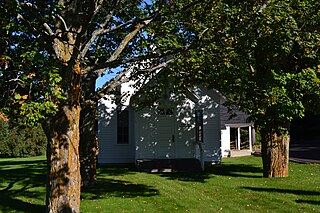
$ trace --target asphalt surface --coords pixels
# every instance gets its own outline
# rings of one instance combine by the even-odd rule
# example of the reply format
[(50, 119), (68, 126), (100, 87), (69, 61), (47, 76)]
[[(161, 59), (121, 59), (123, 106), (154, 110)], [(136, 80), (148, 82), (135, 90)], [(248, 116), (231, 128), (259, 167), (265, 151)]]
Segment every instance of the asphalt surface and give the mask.
[(320, 164), (320, 139), (316, 138), (318, 139), (302, 139), (292, 140), (290, 144), (290, 150), (289, 154), (290, 158), (290, 161), (292, 161), (300, 163), (313, 163)]

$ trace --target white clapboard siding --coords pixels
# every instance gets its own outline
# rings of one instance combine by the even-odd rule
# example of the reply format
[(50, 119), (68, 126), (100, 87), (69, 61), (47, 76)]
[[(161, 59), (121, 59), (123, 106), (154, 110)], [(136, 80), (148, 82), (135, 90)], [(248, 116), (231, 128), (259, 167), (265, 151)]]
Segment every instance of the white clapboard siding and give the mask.
[[(204, 153), (204, 161), (209, 162), (220, 162), (221, 158), (221, 142), (220, 119), (220, 109), (221, 95), (213, 90), (207, 90), (203, 88), (196, 88), (194, 91), (201, 99), (198, 104), (197, 109), (202, 109), (204, 117), (204, 141), (203, 145)], [(200, 156), (199, 147), (197, 147), (196, 155), (198, 159)]]
[(184, 99), (177, 105), (176, 110), (176, 120), (177, 118), (176, 125), (176, 150), (177, 150), (176, 154), (176, 158), (194, 158), (195, 156), (195, 127), (194, 108), (195, 104), (190, 100), (184, 96), (183, 97)]
[(206, 114), (204, 129), (204, 160), (210, 162), (219, 162), (221, 157), (221, 145), (220, 141), (221, 141), (220, 123), (219, 119), (217, 119), (219, 116), (219, 111), (218, 107), (216, 108), (212, 108), (208, 110), (205, 110), (205, 116)]
[(230, 154), (230, 148), (231, 150), (230, 141), (230, 127), (228, 126), (226, 127), (224, 128), (226, 129), (221, 129), (221, 147), (222, 155), (223, 157), (231, 155)]
[[(199, 158), (198, 146), (195, 141), (195, 110), (203, 110), (204, 120), (204, 157), (205, 161), (216, 162), (220, 161), (221, 140), (220, 117), (220, 101), (222, 96), (215, 91), (197, 87), (194, 88), (185, 94), (176, 95), (172, 94), (170, 97), (170, 102), (167, 108), (173, 109), (173, 114), (167, 117), (158, 113), (157, 106), (150, 107), (137, 111), (133, 110), (129, 105), (134, 90), (130, 86), (130, 84), (124, 84), (121, 88), (121, 92), (128, 92), (127, 99), (123, 101), (121, 107), (115, 105), (112, 95), (108, 95), (99, 101), (98, 110), (99, 108), (99, 125), (98, 129), (99, 143), (99, 148), (98, 163), (134, 163), (136, 159), (191, 158)], [(122, 108), (129, 109), (129, 120), (130, 124), (129, 129), (130, 139), (129, 144), (121, 145), (117, 144), (117, 115), (116, 110)]]
[(133, 110), (128, 107), (129, 113), (129, 123), (130, 121), (129, 130), (129, 144), (117, 144), (117, 106), (113, 103), (111, 95), (105, 99), (100, 99), (98, 106), (99, 112), (98, 125), (98, 129), (99, 149), (98, 162), (103, 164), (124, 163), (134, 163), (135, 159), (134, 152), (135, 144), (134, 138), (133, 119)]

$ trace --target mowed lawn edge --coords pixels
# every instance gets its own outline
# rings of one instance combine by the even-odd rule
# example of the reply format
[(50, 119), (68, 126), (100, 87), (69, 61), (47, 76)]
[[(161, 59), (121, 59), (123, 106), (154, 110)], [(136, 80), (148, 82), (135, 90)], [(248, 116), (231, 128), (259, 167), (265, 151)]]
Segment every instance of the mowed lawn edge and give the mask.
[[(141, 173), (129, 168), (99, 168), (98, 173), (98, 184), (90, 189), (82, 192), (81, 199), (81, 212), (320, 212), (320, 165), (314, 164), (304, 164), (290, 163), (290, 173), (288, 178), (276, 178), (270, 179), (262, 178), (262, 169), (261, 158), (250, 156), (237, 158), (224, 158), (221, 165), (213, 165), (207, 166), (205, 172), (191, 173), (163, 173), (157, 174)], [(0, 212), (44, 212), (45, 206), (46, 163), (44, 156), (30, 158), (0, 159)]]

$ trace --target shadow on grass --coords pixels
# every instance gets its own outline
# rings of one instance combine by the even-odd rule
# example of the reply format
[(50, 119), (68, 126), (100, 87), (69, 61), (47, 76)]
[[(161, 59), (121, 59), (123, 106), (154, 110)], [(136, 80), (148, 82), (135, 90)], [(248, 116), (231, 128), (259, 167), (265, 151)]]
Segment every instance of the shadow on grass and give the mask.
[[(45, 207), (44, 205), (32, 204), (31, 201), (27, 202), (22, 201), (18, 199), (14, 198), (17, 194), (18, 193), (13, 192), (5, 193), (7, 192), (0, 191), (0, 195), (1, 199), (0, 204), (0, 210), (3, 212), (13, 212), (11, 211), (18, 212), (24, 212), (26, 213), (31, 212), (29, 213), (38, 212), (43, 212), (45, 211)], [(39, 197), (29, 194), (26, 196), (30, 198), (37, 197)]]
[(320, 196), (320, 192), (318, 191), (312, 191), (302, 190), (286, 189), (268, 188), (264, 188), (246, 187), (242, 187), (245, 189), (261, 192), (269, 192), (284, 193), (288, 194), (303, 195)]
[(207, 179), (211, 178), (215, 176), (225, 176), (234, 177), (257, 178), (262, 178), (262, 172), (263, 172), (262, 168), (244, 164), (219, 164), (215, 165), (211, 165), (207, 166), (206, 167), (204, 172), (186, 172), (164, 173), (159, 173), (160, 176), (165, 177), (171, 180), (177, 180), (181, 181), (194, 182), (205, 183)]
[(120, 176), (129, 174), (133, 174), (133, 173), (137, 172), (133, 166), (129, 166), (131, 167), (100, 167), (98, 170), (98, 177), (99, 175), (99, 174), (103, 174), (113, 176)]
[(262, 168), (260, 167), (253, 166), (244, 164), (220, 164), (216, 165), (209, 166), (206, 168), (206, 172), (210, 172), (212, 174), (219, 176), (241, 177), (250, 178), (262, 178), (263, 172)]
[(29, 160), (19, 160), (15, 159), (13, 160), (9, 160), (13, 158), (11, 158), (5, 159), (7, 158), (2, 158), (2, 161), (0, 161), (0, 166), (4, 166), (17, 165), (28, 165), (33, 164), (46, 165), (46, 160), (31, 159)]
[(305, 200), (303, 200), (299, 199), (295, 201), (298, 203), (304, 203), (314, 205), (320, 205), (320, 201)]
[[(31, 191), (33, 188), (40, 187), (44, 187), (46, 180), (46, 169), (45, 161), (41, 160), (19, 161), (11, 161), (9, 160), (0, 162), (1, 167), (0, 168), (0, 209), (4, 212), (11, 212), (15, 211), (22, 212), (45, 212), (45, 205), (32, 204), (32, 199), (43, 200), (45, 193), (38, 190)], [(15, 168), (14, 165), (19, 165), (21, 168)], [(24, 201), (19, 199), (23, 197)]]
[[(268, 188), (262, 188), (248, 187), (244, 187), (242, 188), (246, 189), (259, 192), (264, 192), (277, 193), (292, 194), (302, 196), (314, 196), (318, 198), (319, 198), (320, 194), (320, 192), (318, 191), (299, 190), (291, 189), (286, 189)], [(295, 201), (298, 203), (305, 203), (315, 205), (320, 205), (320, 201), (318, 199), (317, 201), (311, 200), (303, 200), (299, 199)]]
[(98, 170), (98, 179), (96, 185), (89, 188), (83, 190), (81, 194), (82, 199), (92, 199), (90, 200), (98, 199), (102, 199), (108, 197), (120, 197), (127, 198), (149, 196), (153, 196), (158, 195), (159, 191), (149, 186), (142, 184), (135, 184), (128, 181), (117, 180), (110, 178), (105, 178), (100, 176), (120, 176), (137, 173), (137, 172), (134, 166), (121, 166), (123, 167), (109, 166), (110, 167), (105, 166), (101, 167)]
[(136, 184), (126, 181), (117, 180), (105, 178), (98, 178), (97, 184), (89, 189), (85, 189), (82, 193), (81, 195), (83, 199), (92, 199), (90, 200), (98, 199), (102, 199), (108, 197), (120, 197), (127, 198), (149, 196), (147, 197), (158, 195), (159, 191), (149, 186), (141, 184)]
[(208, 178), (209, 180), (211, 174), (207, 172), (174, 172), (172, 173), (158, 173), (159, 176), (164, 177), (170, 180), (176, 180), (190, 182), (194, 182), (205, 183)]

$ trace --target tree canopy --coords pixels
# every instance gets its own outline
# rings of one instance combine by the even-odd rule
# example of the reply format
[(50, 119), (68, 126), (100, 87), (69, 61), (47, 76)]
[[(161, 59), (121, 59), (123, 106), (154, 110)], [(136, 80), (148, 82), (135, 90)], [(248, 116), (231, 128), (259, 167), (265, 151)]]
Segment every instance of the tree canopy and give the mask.
[[(89, 102), (97, 96), (92, 89), (92, 82), (105, 71), (115, 67), (125, 68), (131, 63), (149, 59), (154, 59), (173, 54), (197, 45), (198, 39), (192, 34), (183, 32), (187, 30), (184, 23), (189, 21), (184, 11), (203, 5), (211, 4), (211, 1), (132, 1), (120, 0), (106, 1), (100, 0), (92, 1), (66, 0), (52, 1), (31, 1), (19, 2), (11, 0), (1, 3), (1, 11), (5, 11), (5, 16), (1, 18), (1, 29), (5, 48), (1, 53), (2, 60), (0, 72), (1, 90), (1, 107), (8, 116), (15, 115), (23, 116), (27, 123), (42, 122), (48, 139), (48, 170), (47, 207), (48, 212), (79, 212), (80, 192), (79, 153), (80, 112), (85, 102)], [(160, 39), (156, 39), (155, 32), (160, 31), (166, 35)], [(134, 77), (140, 75), (147, 75), (151, 72), (136, 72)], [(152, 66), (156, 66), (159, 61), (155, 60)]]
[[(0, 79), (1, 95), (0, 108), (8, 115), (20, 115), (29, 123), (43, 122), (48, 140), (48, 159), (49, 171), (47, 200), (48, 212), (70, 211), (79, 213), (80, 191), (79, 154), (80, 110), (86, 108), (84, 104), (98, 97), (92, 86), (97, 77), (116, 67), (127, 68), (130, 64), (145, 61), (151, 62), (148, 67), (132, 73), (131, 78), (150, 75), (174, 60), (165, 60), (166, 55), (175, 60), (167, 73), (178, 89), (197, 84), (203, 84), (208, 87), (218, 89), (226, 95), (230, 103), (248, 112), (256, 123), (266, 130), (265, 151), (270, 154), (274, 144), (287, 144), (285, 132), (289, 130), (288, 124), (292, 119), (302, 116), (306, 108), (315, 109), (319, 98), (319, 10), (320, 4), (317, 0), (271, 1), (259, 1), (249, 0), (240, 2), (228, 0), (221, 1), (187, 0), (164, 1), (118, 0), (109, 1), (97, 0), (61, 0), (31, 1), (19, 2), (11, 0), (0, 3), (0, 8), (4, 15), (0, 17), (1, 26)], [(279, 155), (277, 162), (281, 162), (280, 157), (287, 161), (287, 152), (283, 149), (283, 155)], [(116, 85), (105, 85), (101, 93), (109, 91)], [(113, 82), (121, 83), (120, 78)]]
[(263, 142), (262, 147), (264, 167), (264, 176), (288, 176), (288, 151), (290, 123), (294, 119), (303, 117), (306, 110), (318, 111), (320, 92), (319, 52), (320, 36), (319, 31), (320, 5), (319, 1), (310, 1), (296, 0), (294, 1), (247, 1), (243, 2), (227, 1), (220, 1), (214, 8), (216, 16), (209, 15), (203, 20), (195, 25), (202, 33), (202, 41), (206, 41), (199, 48), (191, 50), (177, 57), (175, 69), (179, 69), (181, 73), (174, 73), (181, 85), (189, 85), (200, 83), (205, 84), (209, 87), (219, 89), (227, 98), (227, 105), (234, 105), (247, 112), (263, 134)]
[(243, 2), (225, 1), (219, 2), (212, 9), (217, 11), (213, 14), (202, 14), (202, 19), (195, 19), (193, 30), (202, 32), (201, 37), (202, 45), (178, 56), (175, 69), (180, 70), (180, 79), (179, 72), (174, 73), (178, 76), (178, 81), (185, 85), (197, 83), (205, 83), (209, 87), (218, 89), (225, 94), (231, 104), (236, 104), (239, 108), (247, 111), (253, 120), (261, 125), (272, 122), (279, 124), (289, 122), (295, 118), (303, 116), (305, 109), (317, 110), (316, 104), (319, 98), (319, 44), (320, 38), (318, 22), (320, 17), (318, 1), (300, 1), (264, 1), (260, 3), (256, 1), (247, 1)]

